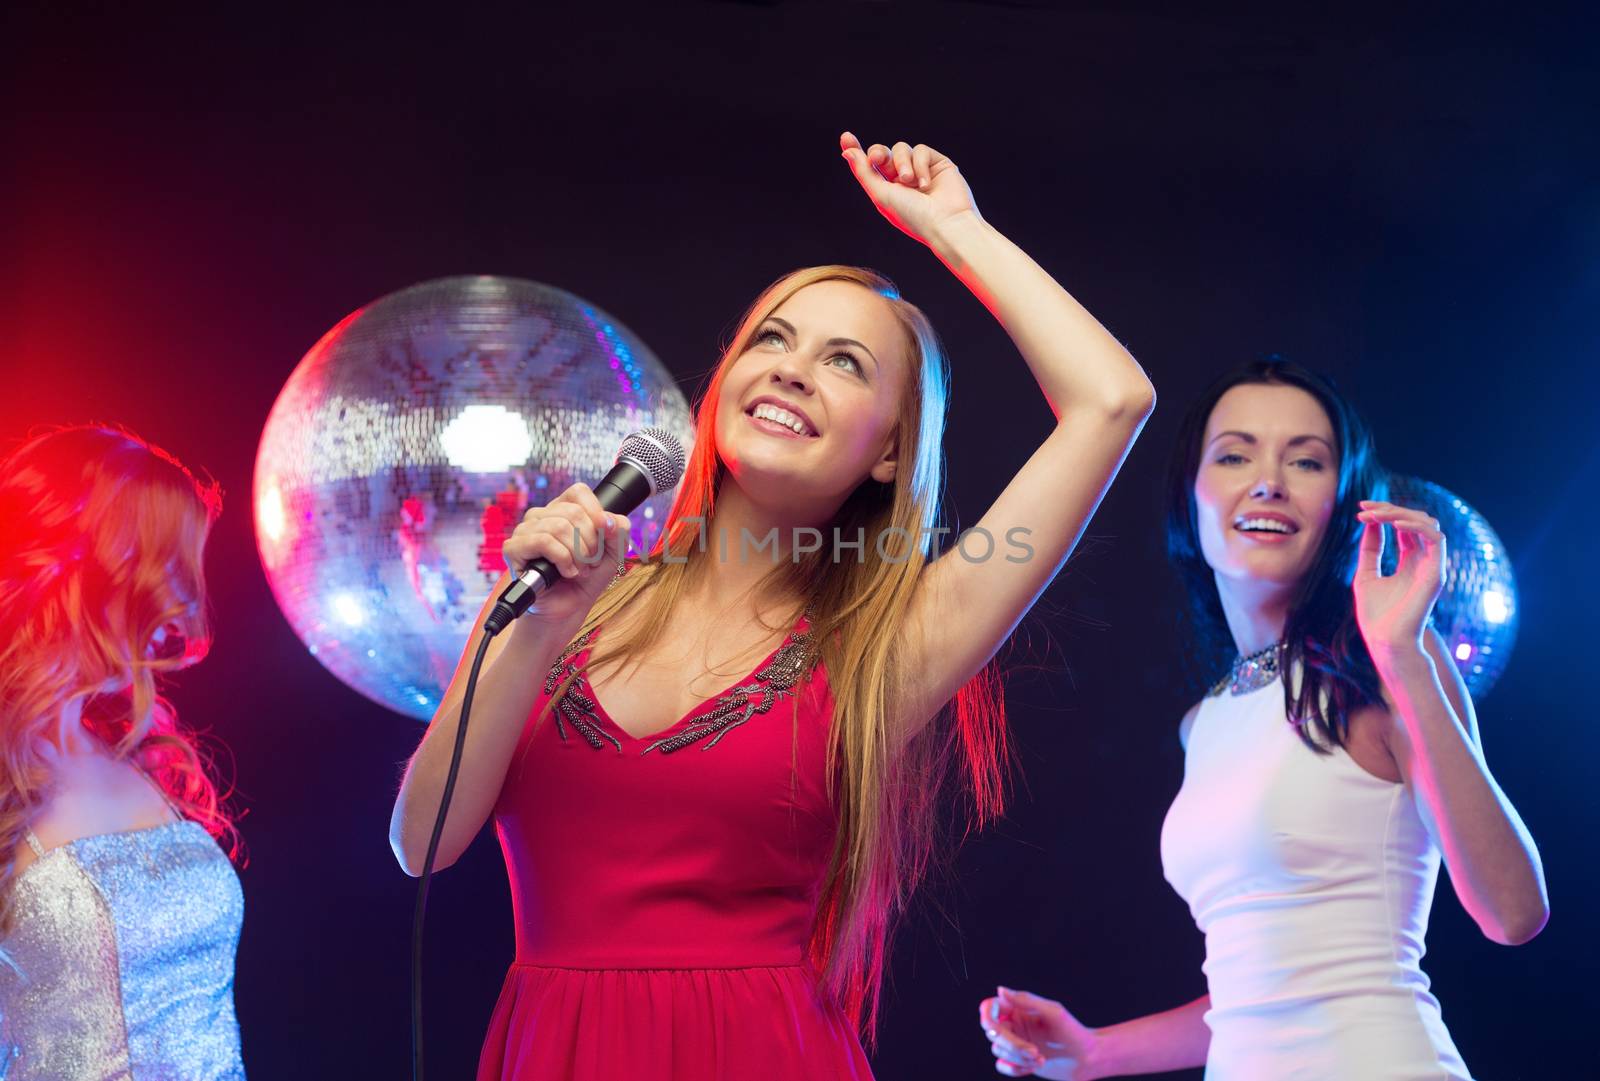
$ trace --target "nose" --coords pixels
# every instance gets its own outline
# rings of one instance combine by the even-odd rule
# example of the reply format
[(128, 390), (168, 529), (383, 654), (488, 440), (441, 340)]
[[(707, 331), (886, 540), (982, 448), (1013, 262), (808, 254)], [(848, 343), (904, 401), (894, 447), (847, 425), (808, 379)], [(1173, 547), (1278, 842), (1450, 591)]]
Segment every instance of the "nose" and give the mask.
[(786, 354), (780, 358), (773, 368), (770, 379), (773, 383), (788, 386), (803, 394), (811, 394), (812, 387), (806, 376), (801, 360), (793, 354)]
[(1278, 501), (1286, 498), (1286, 492), (1281, 478), (1275, 470), (1267, 469), (1259, 476), (1252, 485), (1249, 494), (1251, 498), (1266, 501)]

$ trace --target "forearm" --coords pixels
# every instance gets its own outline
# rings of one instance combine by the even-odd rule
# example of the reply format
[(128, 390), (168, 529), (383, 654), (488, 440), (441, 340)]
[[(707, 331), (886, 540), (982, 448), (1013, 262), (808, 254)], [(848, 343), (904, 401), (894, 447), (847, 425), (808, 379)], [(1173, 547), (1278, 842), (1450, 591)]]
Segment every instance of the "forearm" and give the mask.
[[(554, 627), (531, 620), (521, 620), (506, 632), (507, 641), (485, 664), (476, 687), (462, 759), (436, 861), (436, 868), (448, 867), (466, 849), (489, 816), (503, 784), (512, 754), (551, 666), (570, 638), (570, 627)], [(406, 770), (391, 819), (391, 846), (408, 874), (420, 874), (445, 785), (460, 723), (465, 671), (440, 706)], [(477, 636), (468, 648), (477, 650)]]
[(1409, 779), (1436, 825), (1439, 842), (1459, 897), (1486, 934), (1498, 941), (1513, 945), (1531, 938), (1543, 925), (1547, 910), (1544, 876), (1538, 851), (1522, 820), (1490, 773), (1479, 748), (1456, 713), (1440, 681), (1434, 659), (1420, 648), (1393, 656), (1375, 655), (1374, 661), (1399, 716), (1408, 746)]
[(1179, 1007), (1094, 1030), (1095, 1041), (1081, 1077), (1085, 1079), (1149, 1074), (1203, 1066), (1206, 1060), (1211, 1033), (1203, 1018), (1211, 1003), (1207, 995)]
[(946, 220), (929, 240), (930, 247), (1001, 323), (1022, 354), (1057, 416), (1081, 408), (1134, 416), (1141, 422), (1154, 403), (1154, 391), (1140, 366), (1107, 330), (1032, 258), (973, 212)]

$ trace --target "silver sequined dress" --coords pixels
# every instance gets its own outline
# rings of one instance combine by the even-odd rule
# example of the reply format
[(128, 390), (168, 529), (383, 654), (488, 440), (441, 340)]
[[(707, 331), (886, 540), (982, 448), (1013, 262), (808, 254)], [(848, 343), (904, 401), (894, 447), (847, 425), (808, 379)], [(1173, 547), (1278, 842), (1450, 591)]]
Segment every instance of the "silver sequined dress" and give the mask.
[(30, 832), (28, 839), (40, 858), (23, 870), (14, 884), (15, 928), (0, 948), (0, 1080), (13, 1081), (231, 1081), (244, 1078), (233, 998), (234, 959), (242, 920), (243, 893), (228, 859), (199, 824), (182, 820), (147, 829), (85, 837), (43, 852)]

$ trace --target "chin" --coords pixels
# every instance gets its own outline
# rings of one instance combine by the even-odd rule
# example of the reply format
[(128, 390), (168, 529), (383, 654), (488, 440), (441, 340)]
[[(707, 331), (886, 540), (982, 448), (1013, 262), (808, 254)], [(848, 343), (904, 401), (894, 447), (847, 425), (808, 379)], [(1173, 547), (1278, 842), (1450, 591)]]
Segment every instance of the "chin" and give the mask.
[(1282, 586), (1291, 586), (1299, 582), (1306, 572), (1304, 561), (1298, 553), (1287, 552), (1277, 553), (1258, 553), (1250, 553), (1250, 558), (1240, 560), (1238, 566), (1241, 577)]

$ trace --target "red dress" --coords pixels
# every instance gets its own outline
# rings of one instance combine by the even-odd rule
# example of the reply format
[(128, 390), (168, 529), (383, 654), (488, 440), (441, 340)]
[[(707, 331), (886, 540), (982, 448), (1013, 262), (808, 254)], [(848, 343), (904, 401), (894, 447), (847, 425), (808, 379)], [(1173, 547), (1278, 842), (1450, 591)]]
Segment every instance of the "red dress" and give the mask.
[[(669, 1081), (872, 1077), (851, 1021), (819, 994), (817, 976), (805, 959), (818, 890), (835, 838), (836, 819), (825, 790), (826, 739), (833, 704), (821, 664), (811, 664), (811, 640), (804, 620), (753, 673), (660, 733), (636, 740), (611, 721), (580, 675), (542, 722), (523, 731), (496, 808), (496, 823), (511, 881), (517, 951), (489, 1026), (477, 1074), (479, 1081)], [(560, 657), (533, 712), (536, 717), (561, 680), (586, 664), (587, 635)]]

